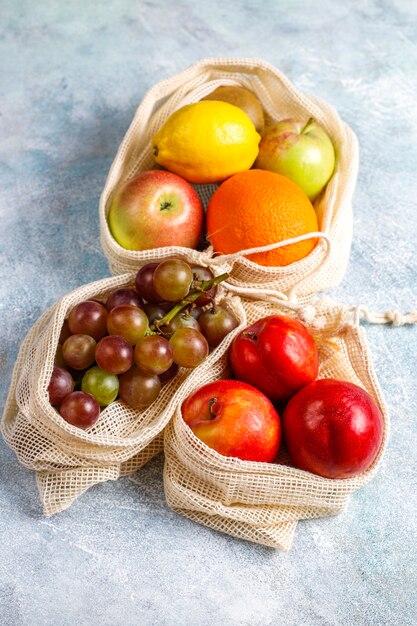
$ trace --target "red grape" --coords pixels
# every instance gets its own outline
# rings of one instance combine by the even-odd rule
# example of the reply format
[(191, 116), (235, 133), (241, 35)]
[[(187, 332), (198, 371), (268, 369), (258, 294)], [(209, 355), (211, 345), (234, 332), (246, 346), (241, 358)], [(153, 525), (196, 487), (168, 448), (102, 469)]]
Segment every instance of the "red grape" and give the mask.
[(113, 309), (109, 312), (107, 323), (108, 330), (111, 335), (118, 335), (124, 338), (131, 345), (135, 345), (139, 339), (143, 337), (148, 329), (148, 318), (143, 310), (130, 305), (122, 305)]
[(162, 384), (163, 384), (175, 377), (178, 371), (179, 367), (176, 363), (173, 362), (170, 368), (161, 374), (160, 373), (159, 378)]
[(150, 335), (140, 340), (136, 345), (134, 353), (134, 359), (136, 364), (141, 371), (148, 374), (155, 375), (161, 374), (169, 368), (173, 362), (173, 349), (167, 339), (157, 335)]
[[(193, 289), (202, 284), (200, 282), (210, 280), (214, 277), (214, 275), (209, 268), (198, 266), (192, 266), (193, 279), (193, 283), (192, 287)], [(206, 291), (202, 292), (198, 299), (194, 303), (199, 307), (205, 306), (211, 302), (215, 296), (217, 291), (217, 285), (213, 285), (211, 288)]]
[(93, 425), (98, 420), (100, 413), (100, 407), (96, 399), (91, 395), (82, 391), (76, 391), (69, 394), (61, 403), (59, 411), (64, 420), (73, 425), (82, 429), (86, 429)]
[(50, 404), (57, 405), (61, 403), (63, 399), (73, 391), (74, 386), (74, 382), (69, 372), (61, 367), (55, 366), (54, 367), (48, 388)]
[(65, 363), (70, 367), (77, 370), (81, 370), (86, 368), (93, 364), (95, 357), (96, 341), (91, 336), (84, 334), (73, 334), (63, 343), (62, 352)]
[[(154, 304), (149, 303), (144, 305), (144, 309), (147, 316), (150, 324), (152, 324), (155, 320), (159, 320), (163, 318), (166, 312), (160, 305)], [(170, 303), (171, 308), (173, 303)]]
[(162, 302), (163, 300), (156, 291), (153, 282), (153, 277), (155, 269), (158, 267), (159, 263), (148, 263), (141, 268), (136, 275), (135, 282), (136, 289), (140, 297), (147, 302), (156, 304)]
[(65, 369), (65, 362), (63, 356), (62, 344), (58, 344), (55, 356), (54, 363), (57, 366)]
[(87, 300), (76, 305), (71, 311), (68, 320), (70, 331), (74, 334), (84, 334), (89, 335), (98, 341), (107, 334), (107, 322), (108, 312), (104, 305), (94, 300)]
[(179, 328), (172, 336), (170, 340), (174, 353), (174, 362), (183, 367), (192, 368), (197, 367), (209, 353), (209, 347), (206, 339), (200, 332), (192, 328)]
[(133, 350), (129, 343), (121, 336), (113, 335), (109, 335), (100, 340), (95, 351), (95, 360), (100, 368), (112, 374), (121, 374), (126, 372), (133, 364)]
[(140, 372), (134, 365), (128, 372), (120, 376), (120, 384), (119, 395), (120, 399), (132, 408), (142, 409), (150, 405), (157, 397), (161, 388), (161, 383), (158, 377)]
[(143, 301), (134, 289), (130, 288), (119, 288), (111, 293), (106, 302), (106, 307), (109, 312), (114, 308), (121, 305), (128, 305), (135, 306), (139, 308), (143, 308)]
[(229, 333), (238, 326), (238, 322), (232, 313), (225, 308), (220, 306), (218, 306), (210, 310), (203, 312), (198, 319), (201, 329), (201, 331), (206, 338), (210, 346), (214, 347), (218, 346), (225, 337)]
[(71, 332), (69, 327), (68, 320), (65, 320), (61, 329), (59, 340), (58, 344), (63, 344), (67, 338), (71, 335)]

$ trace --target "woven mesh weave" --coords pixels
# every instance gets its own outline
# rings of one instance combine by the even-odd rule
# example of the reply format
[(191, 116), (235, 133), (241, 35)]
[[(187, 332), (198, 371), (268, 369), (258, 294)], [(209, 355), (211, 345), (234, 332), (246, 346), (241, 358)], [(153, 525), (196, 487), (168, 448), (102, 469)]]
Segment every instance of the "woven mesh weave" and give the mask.
[[(163, 448), (162, 431), (174, 413), (175, 407), (189, 395), (190, 385), (194, 388), (200, 378), (200, 367), (192, 371), (181, 367), (176, 377), (164, 386), (156, 401), (147, 409), (140, 411), (130, 408), (120, 401), (113, 402), (101, 412), (100, 418), (94, 426), (85, 431), (68, 424), (49, 403), (48, 387), (54, 365), (54, 360), (62, 324), (75, 304), (90, 298), (105, 299), (110, 292), (117, 288), (133, 285), (135, 274), (126, 274), (88, 284), (70, 293), (45, 312), (29, 332), (22, 344), (15, 366), (1, 426), (3, 436), (10, 447), (14, 449), (20, 461), (29, 468), (36, 470), (38, 487), (45, 514), (49, 515), (63, 510), (92, 485), (135, 472)], [(229, 298), (226, 304), (241, 322), (245, 323), (245, 316), (239, 298)], [(209, 367), (218, 360), (218, 348), (208, 356), (202, 367)]]
[[(239, 538), (286, 550), (290, 548), (298, 520), (333, 515), (343, 510), (347, 503), (350, 494), (370, 480), (376, 471), (387, 442), (389, 427), (388, 415), (383, 397), (375, 376), (364, 330), (353, 324), (343, 308), (324, 300), (309, 312), (310, 322), (306, 324), (316, 339), (320, 360), (319, 378), (334, 378), (352, 382), (364, 388), (375, 400), (384, 417), (383, 443), (371, 468), (357, 476), (347, 479), (328, 479), (291, 467), (286, 452), (282, 450), (276, 464), (247, 462), (222, 456), (208, 447), (196, 437), (182, 419), (180, 405), (178, 405), (173, 419), (165, 430), (165, 453), (164, 486), (167, 502), (177, 512), (195, 521)], [(262, 302), (247, 302), (243, 303), (248, 323), (274, 313), (298, 316), (287, 309)], [(202, 370), (194, 390), (209, 382), (227, 376), (227, 350), (225, 346), (217, 361)]]
[[(240, 538), (286, 550), (290, 547), (298, 520), (336, 514), (345, 507), (349, 495), (364, 484), (374, 475), (387, 441), (389, 425), (384, 401), (375, 377), (364, 331), (353, 324), (342, 307), (325, 301), (302, 308), (315, 294), (338, 284), (346, 269), (351, 243), (352, 211), (351, 205), (358, 167), (357, 138), (332, 107), (317, 97), (301, 94), (281, 73), (265, 62), (249, 59), (207, 59), (156, 85), (146, 94), (120, 147), (110, 171), (100, 201), (101, 243), (115, 277), (87, 285), (66, 296), (42, 315), (22, 344), (16, 364), (2, 421), (2, 434), (23, 464), (35, 470), (44, 512), (49, 515), (63, 510), (92, 485), (133, 473), (165, 447), (164, 487), (168, 503), (176, 511), (198, 522)], [(321, 229), (329, 242), (322, 239), (307, 257), (287, 267), (262, 267), (242, 257), (232, 260), (214, 256), (210, 248), (202, 252), (175, 247), (137, 252), (124, 250), (111, 238), (106, 219), (114, 190), (138, 172), (151, 168), (154, 163), (149, 148), (152, 137), (173, 111), (186, 104), (199, 100), (221, 85), (241, 85), (253, 91), (262, 103), (268, 122), (286, 117), (315, 118), (329, 134), (336, 148), (337, 160), (336, 170), (325, 191), (315, 204)], [(227, 350), (235, 335), (249, 323), (274, 312), (299, 317), (315, 335), (320, 355), (320, 377), (333, 377), (351, 381), (365, 388), (381, 408), (385, 421), (383, 445), (372, 467), (358, 477), (342, 480), (329, 480), (292, 468), (283, 450), (276, 464), (249, 463), (220, 456), (197, 439), (182, 420), (180, 409), (183, 400), (203, 384), (228, 375)], [(165, 386), (157, 400), (146, 411), (136, 411), (117, 401), (102, 411), (99, 421), (86, 432), (66, 423), (49, 403), (47, 391), (62, 323), (75, 304), (88, 298), (103, 298), (113, 289), (131, 284), (138, 268), (148, 262), (175, 256), (211, 268), (217, 274), (230, 271), (231, 277), (219, 292), (226, 294), (225, 303), (239, 320), (239, 326), (193, 371), (183, 370)], [(286, 295), (293, 310), (267, 302), (269, 295), (278, 293)], [(205, 207), (217, 185), (196, 185)], [(241, 299), (231, 293), (265, 298), (262, 303)]]
[[(358, 163), (358, 148), (356, 136), (340, 118), (334, 108), (319, 98), (299, 92), (283, 74), (267, 63), (252, 59), (215, 58), (200, 61), (180, 73), (157, 84), (148, 91), (141, 103), (113, 162), (100, 201), (100, 223), (102, 247), (108, 259), (111, 272), (115, 274), (136, 270), (146, 262), (176, 256), (201, 265), (217, 265), (218, 273), (231, 271), (230, 288), (244, 294), (246, 289), (261, 287), (287, 293), (296, 291), (299, 301), (306, 301), (316, 293), (337, 285), (345, 272), (351, 245), (352, 215), (352, 197), (356, 182)], [(327, 235), (331, 243), (330, 256), (326, 254), (326, 242), (321, 240), (307, 257), (286, 267), (264, 267), (242, 257), (234, 261), (223, 261), (221, 256), (213, 260), (211, 247), (202, 252), (178, 247), (168, 247), (140, 252), (124, 250), (111, 236), (107, 222), (108, 211), (115, 189), (140, 171), (150, 169), (154, 163), (150, 150), (151, 138), (173, 112), (182, 106), (199, 100), (221, 85), (240, 85), (253, 91), (262, 103), (268, 121), (275, 121), (288, 117), (303, 119), (313, 116), (329, 134), (335, 146), (337, 158), (336, 170), (325, 191), (315, 204), (319, 220), (319, 229)], [(195, 185), (205, 206), (217, 185)]]

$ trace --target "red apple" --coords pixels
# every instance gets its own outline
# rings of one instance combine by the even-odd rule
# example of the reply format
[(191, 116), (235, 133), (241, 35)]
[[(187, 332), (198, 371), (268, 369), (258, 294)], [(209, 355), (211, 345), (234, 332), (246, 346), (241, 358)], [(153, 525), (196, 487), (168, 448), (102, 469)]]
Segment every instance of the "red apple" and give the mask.
[(369, 468), (373, 462), (381, 446), (383, 433), (383, 417), (375, 403), (368, 393), (355, 384), (333, 379), (321, 379), (310, 384), (297, 393), (288, 403), (283, 414), (283, 433), (289, 455), (295, 467), (329, 478), (348, 478)]
[(179, 176), (170, 172), (161, 170), (152, 170), (140, 173), (124, 185), (114, 196), (108, 215), (109, 228), (115, 240), (124, 248), (130, 250), (143, 250), (169, 246), (181, 246), (191, 248), (196, 248), (202, 236), (204, 213), (201, 201), (197, 193), (189, 183)]
[(318, 351), (313, 337), (304, 325), (289, 317), (276, 315), (260, 319), (235, 337), (229, 353), (231, 366), (235, 377), (254, 386), (264, 393), (273, 402), (286, 401), (301, 388), (314, 380), (318, 373)]
[(205, 385), (185, 400), (182, 406), (182, 417), (192, 430), (194, 434), (208, 446), (224, 456), (236, 457), (242, 460), (264, 462), (273, 462), (277, 456), (281, 440), (281, 428), (278, 414), (269, 400), (259, 391), (250, 385), (239, 381), (229, 380), (221, 380)]

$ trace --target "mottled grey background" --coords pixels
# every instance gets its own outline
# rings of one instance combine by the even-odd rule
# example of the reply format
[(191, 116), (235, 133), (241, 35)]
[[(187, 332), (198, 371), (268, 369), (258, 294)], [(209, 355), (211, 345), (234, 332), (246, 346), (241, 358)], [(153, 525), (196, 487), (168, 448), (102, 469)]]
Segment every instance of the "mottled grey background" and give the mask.
[[(107, 275), (107, 265), (99, 245), (98, 200), (110, 163), (140, 101), (149, 86), (207, 55), (260, 57), (276, 65), (300, 88), (329, 100), (356, 132), (360, 142), (360, 172), (354, 200), (354, 236), (351, 259), (345, 279), (332, 296), (349, 305), (364, 303), (374, 310), (416, 308), (417, 162), (417, 5), (413, 0), (313, 1), (281, 1), (203, 2), (157, 0), (108, 2), (3, 0), (0, 6), (0, 308), (0, 394), (3, 402), (20, 341), (44, 308), (75, 287)], [(416, 385), (417, 327), (367, 327), (376, 369), (390, 409), (392, 435), (382, 466), (375, 480), (352, 497), (347, 511), (338, 517), (299, 523), (293, 549), (287, 554), (236, 540), (180, 518), (166, 508), (162, 488), (162, 458), (156, 459), (135, 477), (94, 487), (67, 511), (50, 519), (42, 518), (33, 474), (21, 466), (5, 444), (0, 442), (0, 623), (4, 626), (72, 625), (125, 626), (199, 626), (220, 623), (236, 626), (410, 626), (417, 623), (415, 554), (416, 524)]]

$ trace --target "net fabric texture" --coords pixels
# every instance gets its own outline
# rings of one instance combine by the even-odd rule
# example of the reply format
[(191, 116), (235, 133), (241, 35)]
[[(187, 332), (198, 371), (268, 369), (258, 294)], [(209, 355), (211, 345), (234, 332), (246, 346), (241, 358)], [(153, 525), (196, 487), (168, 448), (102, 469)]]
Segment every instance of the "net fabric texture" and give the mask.
[[(176, 405), (185, 399), (198, 382), (200, 375), (199, 368), (192, 370), (181, 368), (176, 376), (162, 387), (161, 393), (151, 406), (141, 411), (129, 407), (120, 401), (115, 401), (102, 410), (99, 419), (93, 427), (85, 431), (67, 423), (49, 403), (48, 388), (62, 325), (74, 305), (89, 298), (104, 299), (116, 288), (134, 285), (135, 274), (130, 273), (98, 281), (79, 288), (64, 297), (42, 315), (23, 340), (15, 366), (1, 425), (3, 437), (25, 466), (36, 471), (37, 483), (44, 512), (48, 516), (66, 509), (79, 496), (94, 484), (118, 478), (135, 472), (163, 449), (162, 431), (174, 413)], [(245, 318), (238, 298), (228, 299), (227, 305), (242, 322)], [(218, 350), (214, 350), (206, 359), (203, 367), (209, 367), (218, 360)]]
[[(174, 417), (165, 430), (165, 444), (164, 489), (168, 504), (175, 511), (197, 522), (239, 538), (285, 550), (290, 549), (298, 520), (315, 518), (337, 514), (345, 508), (350, 494), (368, 482), (376, 472), (387, 442), (389, 431), (389, 421), (384, 399), (375, 375), (364, 330), (354, 323), (344, 308), (324, 299), (300, 315), (281, 306), (259, 302), (242, 301), (248, 324), (267, 315), (276, 314), (290, 315), (303, 321), (315, 337), (319, 352), (320, 361), (319, 378), (334, 378), (353, 382), (363, 388), (372, 396), (384, 416), (384, 431), (382, 445), (372, 467), (357, 476), (347, 479), (328, 479), (291, 467), (285, 449), (281, 450), (276, 464), (248, 462), (222, 456), (197, 439), (182, 418), (179, 404)], [(203, 370), (193, 391), (207, 383), (220, 378), (226, 378), (228, 373), (227, 350), (225, 345), (217, 361)]]
[[(231, 271), (230, 287), (235, 291), (261, 287), (287, 293), (296, 291), (300, 301), (307, 301), (317, 292), (333, 287), (341, 281), (347, 265), (352, 235), (352, 198), (356, 182), (358, 166), (358, 146), (355, 134), (340, 118), (334, 108), (319, 98), (299, 92), (284, 75), (268, 63), (256, 59), (214, 58), (199, 61), (182, 72), (158, 83), (147, 92), (138, 109), (113, 162), (100, 201), (100, 226), (102, 247), (108, 259), (111, 272), (117, 274), (134, 270), (145, 263), (174, 256), (199, 264), (210, 266), (215, 263), (220, 272)], [(221, 85), (239, 85), (250, 89), (259, 99), (264, 109), (267, 121), (275, 121), (288, 117), (303, 119), (314, 117), (329, 134), (335, 147), (337, 158), (336, 170), (325, 191), (315, 203), (320, 230), (326, 234), (331, 243), (331, 252), (327, 255), (327, 244), (322, 239), (307, 257), (286, 267), (263, 267), (241, 256), (236, 259), (222, 262), (222, 256), (213, 259), (213, 251), (210, 247), (202, 252), (179, 247), (169, 247), (138, 252), (125, 250), (112, 238), (107, 221), (107, 215), (115, 189), (141, 171), (151, 169), (154, 163), (150, 148), (152, 137), (172, 113), (182, 106), (199, 100)], [(205, 207), (217, 185), (196, 185)]]

